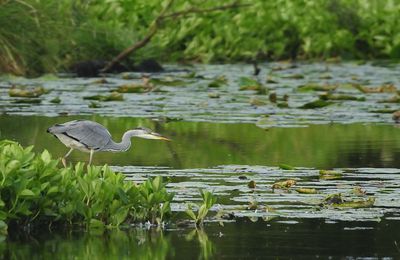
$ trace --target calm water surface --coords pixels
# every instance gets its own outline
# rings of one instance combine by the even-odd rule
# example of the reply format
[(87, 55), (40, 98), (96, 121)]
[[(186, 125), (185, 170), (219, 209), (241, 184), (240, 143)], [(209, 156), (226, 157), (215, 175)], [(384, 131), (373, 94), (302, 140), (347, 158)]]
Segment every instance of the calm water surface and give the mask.
[[(98, 234), (79, 231), (59, 231), (35, 230), (30, 233), (9, 231), (10, 235), (5, 241), (0, 242), (0, 253), (4, 259), (191, 259), (214, 259), (249, 258), (260, 259), (277, 258), (281, 259), (338, 258), (351, 258), (364, 257), (398, 259), (400, 255), (400, 215), (397, 210), (400, 206), (398, 198), (394, 197), (390, 213), (373, 221), (344, 221), (327, 218), (300, 218), (280, 217), (269, 219), (247, 217), (239, 218), (233, 223), (224, 223), (223, 227), (216, 223), (208, 223), (203, 231), (187, 227), (170, 226), (163, 230), (136, 228), (125, 231), (110, 231), (105, 234)], [(173, 139), (173, 143), (148, 140), (134, 140), (133, 150), (121, 154), (101, 153), (95, 155), (94, 164), (109, 164), (133, 174), (129, 167), (156, 167), (185, 173), (193, 169), (205, 169), (227, 165), (247, 165), (276, 166), (283, 163), (301, 167), (311, 167), (320, 169), (339, 168), (400, 168), (400, 129), (392, 125), (365, 125), (361, 124), (341, 125), (315, 125), (305, 128), (273, 128), (266, 131), (252, 124), (229, 124), (182, 122), (163, 123), (159, 121), (140, 119), (92, 116), (85, 118), (97, 121), (109, 129), (115, 140), (119, 140), (125, 130), (139, 126), (149, 127)], [(45, 132), (49, 126), (78, 118), (76, 117), (4, 116), (0, 117), (0, 139), (13, 139), (24, 145), (34, 145), (37, 151), (47, 149), (56, 156), (61, 156), (68, 151), (60, 142)], [(370, 183), (378, 184), (390, 177), (392, 191), (398, 189), (395, 182), (397, 173), (385, 170), (386, 175), (376, 176)], [(77, 151), (69, 158), (73, 162), (88, 159), (88, 155)], [(183, 178), (178, 174), (174, 181), (189, 181), (191, 177)], [(389, 201), (385, 198), (377, 210), (384, 209)], [(349, 175), (346, 181), (364, 182)], [(260, 189), (256, 195), (271, 194), (266, 190)], [(242, 195), (251, 192), (238, 189)], [(204, 183), (198, 178), (194, 178), (200, 184)], [(262, 174), (260, 178), (256, 183), (262, 183)], [(328, 183), (333, 186), (335, 181)]]

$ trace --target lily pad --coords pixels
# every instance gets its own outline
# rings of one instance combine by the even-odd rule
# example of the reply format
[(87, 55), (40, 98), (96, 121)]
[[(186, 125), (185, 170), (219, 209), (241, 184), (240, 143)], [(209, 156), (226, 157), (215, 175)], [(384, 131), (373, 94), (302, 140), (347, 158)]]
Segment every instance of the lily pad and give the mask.
[(297, 90), (303, 92), (308, 91), (330, 91), (334, 90), (339, 86), (337, 85), (323, 85), (311, 83), (307, 84), (298, 86)]
[(296, 168), (292, 166), (287, 164), (279, 164), (279, 168), (285, 170), (293, 170)]
[(48, 92), (43, 87), (39, 87), (31, 88), (24, 86), (18, 86), (14, 85), (10, 88), (9, 92), (9, 96), (11, 97), (15, 97), (34, 98), (39, 97), (44, 94)]
[(58, 104), (61, 103), (61, 99), (58, 97), (56, 97), (50, 100), (50, 102), (54, 104)]
[(83, 99), (88, 100), (106, 101), (104, 102), (112, 101), (123, 101), (123, 95), (121, 93), (115, 92), (113, 92), (109, 95), (98, 95), (83, 97)]
[(261, 83), (254, 79), (247, 77), (241, 77), (239, 80), (240, 91), (249, 90), (257, 91), (258, 94), (266, 94), (267, 92), (267, 88), (261, 84)]
[(354, 87), (364, 93), (397, 93), (398, 91), (396, 87), (392, 84), (386, 84), (376, 87), (369, 87), (363, 86), (359, 84), (353, 84), (353, 88)]
[(364, 97), (359, 97), (348, 95), (340, 95), (326, 94), (322, 94), (321, 96), (320, 94), (320, 99), (325, 100), (344, 100), (361, 101), (366, 101), (366, 98)]
[(126, 84), (119, 86), (115, 91), (119, 93), (144, 93), (149, 91), (151, 89), (148, 87), (143, 85), (133, 84)]
[(272, 189), (287, 189), (293, 186), (297, 183), (296, 180), (290, 179), (288, 179), (288, 180), (276, 182), (272, 185)]
[(334, 103), (328, 101), (317, 99), (319, 100), (317, 100), (307, 103), (300, 107), (300, 108), (305, 109), (309, 109), (322, 108), (330, 105)]
[(316, 194), (317, 192), (318, 191), (314, 188), (300, 188), (296, 189), (297, 192), (303, 194)]
[(213, 81), (211, 81), (208, 85), (209, 88), (218, 88), (222, 86), (223, 85), (227, 84), (227, 78), (223, 75), (221, 76), (216, 77)]
[(189, 84), (189, 83), (183, 80), (177, 79), (175, 79), (171, 77), (167, 77), (163, 79), (159, 79), (155, 78), (150, 79), (150, 83), (152, 83), (156, 85), (171, 86), (181, 86)]

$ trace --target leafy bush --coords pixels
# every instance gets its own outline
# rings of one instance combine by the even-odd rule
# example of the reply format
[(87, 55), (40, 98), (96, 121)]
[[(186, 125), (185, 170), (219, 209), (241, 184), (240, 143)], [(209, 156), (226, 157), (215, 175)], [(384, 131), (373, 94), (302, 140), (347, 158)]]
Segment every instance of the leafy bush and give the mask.
[[(325, 58), (335, 56), (341, 56), (347, 58), (400, 58), (400, 27), (397, 22), (400, 9), (400, 2), (391, 0), (370, 1), (360, 0), (276, 0), (243, 0), (239, 2), (250, 6), (217, 12), (196, 13), (166, 21), (150, 43), (130, 57), (130, 61), (152, 57), (168, 61), (191, 60), (206, 62), (224, 61), (228, 62), (252, 59), (256, 57), (265, 59), (310, 58)], [(50, 72), (68, 67), (71, 63), (87, 59), (110, 59), (125, 48), (144, 37), (151, 23), (167, 1), (153, 0), (144, 1), (128, 0), (111, 1), (105, 0), (79, 1), (24, 0), (16, 1), (0, 0), (0, 71), (23, 74), (27, 72)], [(180, 11), (192, 7), (207, 9), (236, 1), (221, 1), (175, 0), (170, 12)]]
[[(89, 166), (85, 167), (83, 163), (79, 163), (73, 168), (58, 168), (59, 161), (52, 159), (50, 154), (46, 150), (39, 154), (32, 153), (32, 147), (25, 148), (14, 142), (5, 140), (0, 142), (0, 222), (0, 228), (4, 223), (33, 226), (55, 224), (73, 224), (84, 225), (88, 227), (118, 226), (124, 223), (128, 224), (147, 220), (160, 223), (171, 213), (170, 204), (173, 198), (174, 194), (167, 192), (161, 177), (150, 179), (139, 185), (126, 180), (123, 174), (113, 172), (108, 166)], [(6, 226), (0, 229), (6, 230)]]

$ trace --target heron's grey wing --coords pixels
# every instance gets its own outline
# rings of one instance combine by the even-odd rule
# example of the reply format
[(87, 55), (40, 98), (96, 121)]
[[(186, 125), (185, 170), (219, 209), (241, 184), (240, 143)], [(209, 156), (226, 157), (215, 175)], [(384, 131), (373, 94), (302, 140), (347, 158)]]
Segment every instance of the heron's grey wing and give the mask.
[(92, 121), (86, 120), (74, 120), (63, 124), (59, 124), (52, 127), (48, 129), (48, 132), (55, 134), (63, 134), (83, 144), (89, 149), (99, 150), (109, 143), (111, 139), (111, 135), (107, 129), (102, 125)]

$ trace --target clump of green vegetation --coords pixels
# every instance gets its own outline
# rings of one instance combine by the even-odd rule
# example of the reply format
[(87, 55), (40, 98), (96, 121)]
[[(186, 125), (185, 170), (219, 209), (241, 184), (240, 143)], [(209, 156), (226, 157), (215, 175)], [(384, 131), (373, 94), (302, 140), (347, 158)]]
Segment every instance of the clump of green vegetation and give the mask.
[[(399, 1), (383, 0), (374, 2), (359, 0), (322, 0), (317, 2), (309, 0), (285, 1), (242, 0), (243, 7), (207, 13), (198, 12), (190, 15), (166, 21), (148, 45), (137, 52), (130, 60), (154, 57), (167, 61), (184, 60), (206, 62), (219, 62), (246, 61), (255, 57), (264, 57), (269, 60), (293, 58), (301, 59), (324, 58), (331, 62), (341, 61), (335, 57), (352, 58), (400, 58), (398, 15)], [(90, 1), (46, 0), (22, 0), (18, 1), (0, 1), (0, 71), (17, 74), (40, 73), (66, 68), (74, 62), (86, 59), (101, 59), (110, 60), (126, 47), (144, 38), (152, 22), (166, 3), (160, 4), (160, 0), (149, 0), (141, 3), (130, 0), (111, 1), (105, 0)], [(168, 13), (179, 12), (192, 8), (198, 8), (195, 3), (182, 0), (175, 0)], [(201, 3), (201, 9), (210, 9), (223, 5), (216, 1), (206, 0)], [(301, 76), (294, 74), (297, 79)]]
[(210, 88), (218, 88), (222, 86), (222, 85), (226, 85), (228, 81), (226, 77), (223, 75), (220, 76), (216, 77), (208, 84), (209, 89)]
[(205, 190), (200, 190), (201, 195), (202, 199), (203, 200), (201, 205), (197, 205), (198, 209), (197, 216), (193, 210), (193, 204), (188, 204), (188, 209), (187, 207), (186, 213), (191, 219), (195, 221), (196, 228), (198, 226), (202, 226), (205, 218), (207, 216), (208, 212), (211, 208), (217, 201), (217, 197), (210, 192)]
[(347, 199), (345, 200), (342, 195), (343, 194), (337, 193), (339, 194), (331, 194), (325, 197), (322, 203), (323, 206), (329, 206), (337, 208), (364, 208), (371, 207), (373, 206), (375, 202), (375, 198), (371, 196), (370, 196), (365, 199)]
[(126, 84), (119, 86), (115, 91), (119, 93), (142, 93), (149, 92), (151, 89), (148, 87), (143, 85), (135, 84)]
[(49, 93), (42, 87), (33, 87), (35, 88), (24, 86), (17, 86), (13, 85), (9, 90), (9, 96), (12, 97), (17, 97), (32, 98), (36, 98), (46, 93)]
[(290, 179), (287, 180), (275, 182), (272, 186), (272, 189), (287, 189), (297, 184), (296, 180)]
[(320, 170), (319, 173), (319, 177), (322, 179), (337, 179), (342, 178), (342, 173), (337, 171), (331, 170)]
[(89, 100), (94, 100), (107, 102), (110, 101), (124, 101), (123, 96), (121, 93), (117, 92), (114, 91), (108, 95), (101, 95), (87, 96), (82, 99)]
[(248, 90), (252, 90), (257, 92), (257, 94), (265, 94), (268, 92), (267, 88), (260, 83), (260, 82), (255, 79), (247, 77), (241, 77), (239, 80), (240, 91)]
[(39, 154), (32, 152), (33, 146), (24, 148), (17, 143), (3, 139), (0, 143), (0, 231), (6, 229), (6, 225), (13, 225), (34, 227), (44, 225), (76, 225), (94, 228), (115, 227), (124, 224), (146, 221), (159, 224), (171, 214), (170, 204), (175, 194), (166, 191), (166, 186), (161, 177), (150, 179), (139, 185), (130, 181), (126, 181), (123, 174), (114, 172), (107, 166), (86, 166), (82, 163), (77, 163), (75, 167), (63, 168), (58, 168), (59, 160), (54, 160), (46, 150)]

